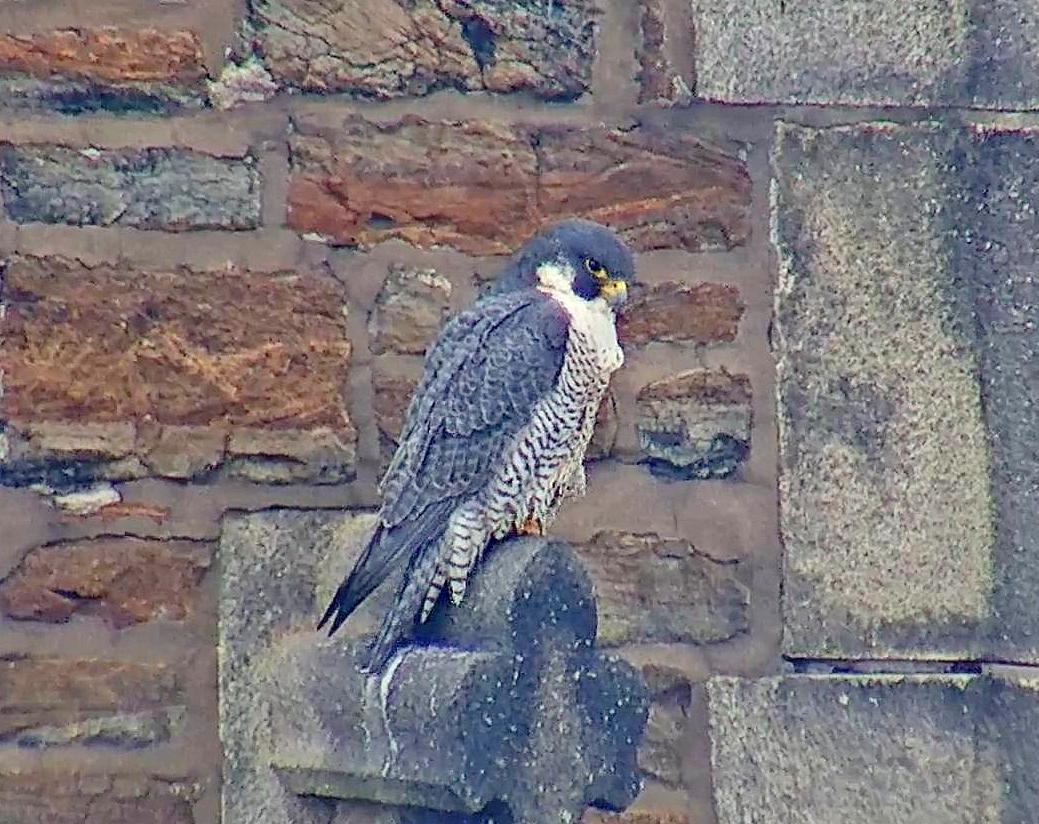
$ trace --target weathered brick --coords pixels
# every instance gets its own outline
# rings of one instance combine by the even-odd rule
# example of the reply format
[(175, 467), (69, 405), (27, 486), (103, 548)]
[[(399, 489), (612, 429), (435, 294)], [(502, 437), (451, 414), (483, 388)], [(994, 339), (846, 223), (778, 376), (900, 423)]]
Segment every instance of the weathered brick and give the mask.
[(258, 228), (260, 221), (260, 187), (258, 171), (252, 158), (223, 158), (179, 148), (154, 147), (137, 149), (104, 150), (39, 144), (25, 145), (0, 144), (0, 189), (8, 217), (19, 223), (35, 222), (80, 225), (119, 226), (177, 232), (204, 229), (242, 230)]
[(198, 586), (210, 565), (213, 551), (212, 545), (198, 542), (128, 538), (101, 538), (47, 545), (30, 551), (10, 574), (0, 582), (0, 606), (6, 616), (19, 619), (55, 622), (65, 621), (75, 614), (98, 615), (118, 628), (155, 619), (184, 620), (194, 612)]
[(784, 598), (787, 654), (814, 657), (990, 657), (1037, 661), (1039, 620), (1030, 606), (1039, 592), (1039, 512), (1027, 504), (1039, 487), (1039, 465), (1033, 444), (1039, 405), (1035, 363), (1039, 305), (1033, 271), (1039, 222), (1028, 196), (1039, 184), (1039, 141), (1034, 133), (871, 124), (827, 130), (783, 126), (778, 133), (774, 222), (781, 272), (777, 317), (782, 525), (786, 554)]
[(502, 92), (524, 91), (548, 99), (573, 99), (588, 89), (594, 52), (595, 4), (586, 0), (564, 0), (551, 4), (538, 0), (505, 3), (500, 0), (346, 0), (331, 9), (312, 0), (258, 0), (251, 5), (259, 30), (259, 48), (272, 75), (282, 86), (309, 91), (344, 92), (381, 99), (425, 94), (440, 88)]
[(738, 564), (718, 562), (700, 553), (686, 540), (647, 534), (600, 531), (591, 542), (573, 546), (593, 580), (599, 614), (598, 637), (601, 644), (616, 644), (645, 641), (710, 643), (727, 639), (747, 630), (748, 625), (749, 593)]
[(120, 113), (165, 113), (182, 106), (200, 107), (204, 103), (206, 70), (199, 38), (193, 31), (100, 27), (95, 28), (50, 30), (24, 34), (0, 34), (0, 107), (11, 106), (47, 109), (69, 114), (97, 110)]
[(693, 369), (667, 377), (644, 386), (637, 394), (638, 417), (635, 424), (641, 448), (651, 469), (666, 476), (692, 478), (724, 477), (733, 473), (749, 452), (752, 420), (750, 381), (746, 375), (729, 373), (725, 370)]
[(58, 728), (91, 719), (112, 718), (128, 713), (137, 713), (163, 709), (182, 704), (185, 697), (178, 673), (166, 665), (84, 659), (0, 657), (0, 737), (8, 737), (38, 728)]
[(674, 246), (695, 250), (729, 248), (746, 242), (750, 184), (745, 164), (733, 155), (688, 133), (598, 128), (509, 126), (484, 122), (434, 123), (412, 117), (381, 125), (353, 116), (334, 132), (325, 137), (302, 123), (291, 142), (292, 176), (289, 194), (288, 224), (300, 232), (319, 233), (335, 243), (366, 246), (396, 237), (421, 246), (448, 245), (479, 255), (509, 252), (547, 221), (570, 215), (579, 215), (609, 223), (638, 249)]
[(737, 288), (723, 284), (667, 282), (655, 286), (636, 296), (629, 302), (618, 322), (619, 337), (624, 343), (643, 344), (652, 340), (690, 342), (702, 344), (734, 341), (745, 307)]
[(839, 103), (862, 105), (968, 106), (990, 108), (1032, 109), (1039, 105), (1039, 83), (1034, 68), (1039, 57), (1039, 8), (1030, 0), (971, 0), (960, 3), (932, 0), (908, 4), (895, 0), (852, 0), (824, 3), (785, 3), (766, 0), (694, 0), (698, 93), (707, 98), (732, 102)]
[(810, 824), (874, 824), (879, 821), (942, 821), (951, 824), (1025, 824), (1039, 815), (1039, 794), (1031, 767), (1039, 758), (1034, 729), (1039, 720), (1039, 693), (1034, 679), (1015, 682), (972, 676), (796, 676), (753, 681), (719, 677), (707, 682), (715, 807), (719, 824), (773, 821), (778, 810), (797, 812), (782, 818)]
[(95, 821), (107, 824), (194, 824), (192, 803), (201, 792), (199, 782), (188, 779), (173, 781), (141, 774), (79, 773), (70, 770), (52, 771), (41, 770), (0, 773), (0, 807), (3, 811), (3, 824), (82, 824)]
[(670, 106), (690, 103), (695, 87), (695, 79), (692, 65), (679, 65), (687, 59), (692, 60), (687, 54), (691, 45), (675, 40), (688, 34), (683, 25), (686, 21), (673, 20), (669, 17), (667, 0), (641, 0), (640, 36), (638, 52), (639, 66), (639, 102)]
[(438, 332), (448, 310), (452, 288), (449, 281), (430, 269), (411, 269), (397, 266), (392, 268), (378, 295), (369, 322), (372, 352), (390, 351), (403, 354), (423, 354)]
[[(210, 471), (223, 458), (260, 455), (292, 462), (294, 475), (351, 475), (356, 435), (347, 415), (344, 376), (351, 349), (345, 330), (344, 297), (335, 280), (308, 273), (262, 273), (239, 271), (138, 271), (122, 266), (86, 266), (66, 260), (19, 257), (9, 261), (5, 276), (6, 314), (0, 328), (0, 355), (5, 365), (5, 391), (0, 403), (12, 439), (4, 470), (18, 477), (50, 461), (124, 462), (124, 475), (167, 474), (176, 478)], [(223, 442), (236, 432), (233, 450)], [(253, 447), (245, 443), (246, 430), (252, 432)], [(140, 438), (135, 436), (135, 422), (143, 428)]]

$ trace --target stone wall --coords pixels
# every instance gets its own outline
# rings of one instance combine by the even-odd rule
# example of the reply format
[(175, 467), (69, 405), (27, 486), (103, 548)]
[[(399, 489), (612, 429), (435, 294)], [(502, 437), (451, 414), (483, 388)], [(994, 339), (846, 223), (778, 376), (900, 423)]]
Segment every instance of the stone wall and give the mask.
[[(1039, 749), (1029, 732), (1039, 720), (1039, 453), (1039, 215), (1039, 11), (1028, 1), (769, 0), (289, 0), (57, 3), (30, 0), (0, 7), (0, 375), (0, 817), (6, 822), (217, 822), (221, 815), (216, 630), (221, 522), (226, 513), (274, 508), (303, 525), (313, 509), (370, 510), (426, 346), (445, 315), (466, 304), (508, 251), (544, 221), (576, 213), (615, 225), (637, 250), (641, 284), (621, 329), (628, 360), (599, 416), (587, 498), (566, 508), (556, 531), (573, 542), (594, 580), (600, 609), (599, 641), (642, 668), (655, 698), (640, 759), (646, 789), (630, 813), (589, 813), (584, 821), (665, 824), (943, 822), (1032, 824), (1039, 819)], [(342, 805), (329, 821), (376, 821), (374, 811)]]

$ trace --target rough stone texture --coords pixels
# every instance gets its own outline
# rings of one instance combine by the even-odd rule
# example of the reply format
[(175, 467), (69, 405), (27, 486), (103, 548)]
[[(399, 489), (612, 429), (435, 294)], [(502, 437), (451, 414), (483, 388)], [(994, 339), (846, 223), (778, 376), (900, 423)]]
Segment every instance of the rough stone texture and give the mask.
[[(442, 610), (419, 634), (419, 644), (391, 664), (386, 673), (367, 679), (355, 667), (393, 591), (385, 587), (344, 626), (344, 638), (326, 642), (312, 633), (313, 616), (333, 590), (349, 558), (359, 553), (371, 517), (282, 512), (239, 518), (227, 524), (220, 549), (228, 573), (220, 609), (222, 739), (229, 756), (224, 778), (224, 821), (286, 821), (313, 820), (312, 796), (362, 799), (476, 813), (494, 799), (507, 803), (518, 820), (549, 824), (570, 818), (590, 801), (624, 808), (636, 795), (635, 748), (645, 721), (645, 695), (629, 668), (594, 651), (595, 612), (589, 582), (563, 545), (525, 538), (493, 552), (473, 582), (462, 607)], [(241, 608), (261, 596), (267, 610), (259, 621)], [(560, 733), (581, 743), (572, 750), (557, 747)], [(273, 777), (261, 754), (271, 753), (280, 778)], [(326, 678), (329, 670), (342, 673), (337, 681)]]
[(645, 776), (669, 786), (678, 787), (682, 784), (682, 771), (683, 755), (687, 748), (686, 737), (688, 717), (691, 704), (691, 684), (687, 677), (679, 671), (668, 667), (656, 665), (644, 665), (642, 672), (652, 697), (645, 735), (639, 751), (638, 764)]
[(100, 27), (95, 28), (50, 30), (27, 34), (0, 34), (0, 107), (28, 107), (74, 114), (99, 110), (112, 113), (168, 113), (182, 106), (200, 107), (204, 101), (204, 81), (206, 74), (201, 45), (196, 34), (188, 30), (170, 30)]
[(1039, 723), (1039, 694), (1035, 680), (1017, 682), (970, 676), (798, 676), (750, 681), (719, 677), (707, 682), (716, 812), (719, 824), (757, 824), (776, 820), (776, 811), (781, 809), (783, 821), (799, 824), (830, 822), (870, 824), (880, 821), (941, 821), (953, 824), (1026, 824), (1039, 816), (1039, 799), (1033, 770), (1022, 765), (1036, 763), (1039, 753), (1034, 736), (1024, 732)]
[(638, 417), (635, 424), (641, 448), (652, 471), (666, 477), (689, 478), (725, 477), (733, 473), (749, 453), (752, 420), (750, 380), (746, 375), (731, 374), (725, 370), (694, 369), (679, 373), (646, 385), (637, 394)]
[(4, 282), (7, 310), (1, 325), (0, 356), (6, 365), (0, 415), (8, 419), (8, 452), (3, 461), (4, 474), (13, 478), (44, 474), (57, 465), (79, 462), (73, 473), (111, 477), (136, 477), (153, 474), (182, 478), (207, 474), (227, 459), (233, 475), (278, 475), (284, 480), (340, 480), (353, 474), (356, 434), (347, 414), (345, 374), (351, 350), (345, 327), (343, 293), (334, 280), (309, 273), (260, 273), (245, 271), (138, 271), (124, 266), (87, 266), (67, 260), (15, 257), (7, 265)]
[(118, 537), (60, 543), (40, 547), (29, 552), (12, 572), (0, 582), (0, 605), (6, 617), (51, 622), (67, 621), (74, 614), (97, 615), (117, 628), (158, 619), (183, 620), (193, 615), (198, 586), (211, 564), (213, 548), (209, 543)]
[(179, 148), (152, 148), (109, 150), (74, 148), (42, 144), (24, 145), (0, 144), (0, 189), (9, 218), (19, 223), (35, 222), (103, 226), (120, 226), (176, 232), (204, 229), (242, 230), (258, 228), (260, 221), (260, 178), (253, 158), (223, 158)]
[(168, 666), (86, 659), (3, 657), (0, 661), (0, 739), (36, 730), (81, 729), (84, 721), (103, 718), (108, 725), (118, 725), (120, 717), (125, 722), (127, 713), (144, 713), (179, 706), (185, 699), (178, 674)]
[(731, 102), (841, 103), (864, 105), (976, 106), (986, 108), (1032, 109), (1039, 106), (1039, 86), (1034, 69), (1039, 56), (1039, 9), (1029, 0), (966, 0), (957, 3), (935, 0), (907, 4), (894, 0), (853, 0), (825, 3), (781, 3), (770, 0), (695, 0), (693, 5), (697, 37), (696, 68), (700, 96)]
[(326, 133), (302, 120), (290, 143), (293, 174), (289, 194), (288, 224), (300, 232), (320, 234), (335, 243), (365, 247), (394, 237), (422, 246), (449, 245), (474, 254), (498, 254), (510, 251), (548, 220), (575, 214), (611, 224), (637, 248), (727, 249), (746, 242), (750, 184), (744, 163), (728, 152), (682, 131), (626, 130), (601, 128), (508, 126), (479, 121), (433, 123), (412, 116), (380, 125), (352, 115), (337, 129)]
[(688, 541), (647, 534), (601, 532), (590, 542), (574, 547), (592, 579), (599, 613), (598, 640), (600, 644), (619, 644), (642, 641), (704, 643), (725, 640), (745, 631), (749, 623), (749, 594), (739, 564), (718, 562), (698, 552)]
[(654, 103), (665, 106), (686, 105), (691, 102), (696, 83), (693, 69), (677, 65), (682, 56), (676, 54), (684, 44), (674, 42), (676, 35), (680, 37), (687, 33), (680, 30), (681, 22), (669, 20), (667, 0), (641, 0), (640, 39), (638, 52), (639, 66), (639, 91), (638, 100), (639, 104)]
[(391, 270), (377, 297), (375, 306), (369, 320), (372, 352), (379, 353), (389, 351), (402, 354), (423, 354), (438, 332), (448, 310), (452, 288), (449, 281), (430, 269), (411, 269), (395, 265)]
[(67, 770), (39, 771), (0, 772), (0, 807), (3, 811), (3, 824), (80, 824), (98, 822), (106, 824), (197, 824), (191, 805), (200, 792), (199, 783), (187, 778), (176, 780), (151, 777), (145, 774), (112, 774), (93, 771), (81, 773)]
[(782, 524), (786, 549), (786, 651), (795, 656), (995, 657), (1039, 661), (1036, 621), (1036, 511), (1025, 503), (1039, 486), (1034, 439), (1036, 420), (1036, 290), (1033, 271), (1038, 223), (1027, 195), (1036, 185), (1039, 150), (1032, 132), (943, 130), (931, 125), (901, 127), (881, 124), (821, 131), (783, 126), (779, 130), (774, 227), (780, 262), (778, 314)]
[(380, 99), (426, 94), (439, 88), (501, 92), (525, 91), (547, 99), (573, 99), (588, 89), (594, 52), (595, 4), (586, 0), (522, 0), (513, 3), (500, 0), (346, 0), (331, 8), (311, 0), (252, 0), (252, 12), (259, 29), (259, 47), (272, 76), (284, 87), (317, 92), (347, 92)]
[(704, 344), (733, 341), (736, 337), (745, 306), (736, 287), (722, 284), (667, 282), (648, 289), (632, 298), (619, 319), (618, 326), (619, 337), (623, 343), (642, 344), (655, 340)]
[(403, 421), (411, 396), (422, 376), (422, 365), (417, 359), (404, 361), (395, 359), (377, 358), (372, 367), (373, 407), (374, 419), (381, 435), (395, 443), (403, 425)]

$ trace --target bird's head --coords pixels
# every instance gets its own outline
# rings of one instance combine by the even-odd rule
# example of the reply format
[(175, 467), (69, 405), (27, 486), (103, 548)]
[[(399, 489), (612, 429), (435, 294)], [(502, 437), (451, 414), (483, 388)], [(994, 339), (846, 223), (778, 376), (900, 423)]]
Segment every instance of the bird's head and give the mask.
[(526, 242), (512, 257), (491, 289), (494, 293), (526, 288), (542, 288), (571, 293), (588, 302), (600, 298), (615, 308), (626, 300), (628, 287), (635, 279), (634, 260), (631, 252), (619, 237), (610, 229), (594, 222), (581, 219), (568, 219), (550, 225)]

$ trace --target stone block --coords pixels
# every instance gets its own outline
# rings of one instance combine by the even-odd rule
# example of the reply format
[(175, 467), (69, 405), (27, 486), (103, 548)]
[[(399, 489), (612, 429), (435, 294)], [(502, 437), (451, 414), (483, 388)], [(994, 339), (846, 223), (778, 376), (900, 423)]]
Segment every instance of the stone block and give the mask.
[(0, 189), (8, 217), (18, 223), (43, 223), (88, 226), (117, 226), (178, 232), (205, 229), (235, 230), (256, 229), (260, 223), (260, 179), (253, 158), (222, 158), (185, 149), (161, 147), (109, 150), (36, 144), (28, 145), (0, 144)]
[[(226, 567), (220, 611), (221, 735), (228, 757), (224, 779), (224, 822), (248, 821), (262, 811), (266, 821), (317, 821), (313, 797), (368, 801), (438, 811), (429, 821), (491, 821), (489, 810), (505, 804), (517, 820), (550, 824), (576, 816), (590, 803), (613, 808), (627, 807), (638, 791), (634, 752), (646, 717), (646, 697), (640, 679), (628, 665), (599, 655), (593, 647), (596, 615), (589, 582), (564, 545), (535, 539), (516, 540), (492, 549), (460, 608), (443, 608), (389, 664), (384, 672), (365, 677), (357, 666), (393, 592), (384, 586), (352, 616), (335, 640), (315, 636), (312, 623), (351, 560), (360, 550), (372, 517), (279, 511), (233, 519), (226, 524), (221, 551)], [(575, 744), (565, 749), (557, 747), (561, 733)], [(263, 613), (242, 607), (263, 602)]]
[(134, 747), (142, 745), (161, 723), (168, 736), (170, 720), (178, 714), (184, 701), (181, 675), (169, 666), (89, 659), (8, 656), (0, 659), (0, 741), (15, 741), (28, 745), (98, 742)]
[(637, 55), (639, 63), (639, 103), (651, 103), (664, 106), (685, 105), (691, 102), (696, 85), (690, 52), (692, 41), (691, 33), (686, 29), (685, 20), (674, 20), (668, 15), (668, 0), (642, 0), (640, 20), (639, 41)]
[(741, 374), (731, 374), (725, 370), (692, 369), (653, 382), (640, 389), (636, 398), (638, 415), (635, 425), (644, 459), (654, 473), (671, 478), (710, 478), (730, 476), (749, 454), (752, 422), (751, 390), (749, 378)]
[(394, 237), (424, 247), (448, 245), (473, 254), (508, 254), (546, 221), (574, 215), (610, 223), (636, 248), (728, 249), (746, 242), (751, 185), (745, 165), (732, 149), (722, 149), (691, 134), (642, 128), (627, 130), (600, 128), (511, 126), (482, 121), (432, 122), (411, 116), (393, 122), (375, 123), (353, 115), (332, 131), (301, 117), (290, 144), (292, 169), (287, 223), (299, 232), (319, 234), (333, 243), (366, 247)]
[(1031, 434), (1037, 425), (1036, 333), (1039, 323), (1033, 268), (1039, 222), (1026, 194), (1039, 186), (1039, 145), (1033, 132), (869, 124), (820, 130), (781, 125), (774, 160), (777, 175), (773, 227), (780, 263), (776, 332), (779, 366), (782, 530), (786, 549), (784, 600), (787, 655), (814, 657), (904, 657), (1039, 660), (1037, 510), (1025, 504), (1039, 488), (1039, 467)]
[(392, 268), (377, 297), (369, 322), (372, 352), (379, 353), (389, 351), (401, 354), (424, 354), (427, 346), (434, 340), (448, 311), (452, 289), (450, 281), (430, 269), (410, 269), (398, 266)]
[(710, 283), (686, 283), (670, 281), (649, 288), (631, 298), (618, 320), (618, 333), (622, 343), (643, 344), (653, 341), (682, 342), (701, 344), (728, 342), (735, 340), (745, 308), (737, 288), (729, 285)]
[(746, 631), (749, 625), (749, 593), (740, 564), (719, 562), (699, 552), (686, 540), (651, 534), (599, 532), (591, 542), (576, 545), (574, 549), (592, 579), (599, 615), (597, 640), (604, 645), (645, 642), (680, 643), (708, 643), (724, 640)]
[(333, 279), (306, 272), (200, 271), (185, 269), (139, 271), (125, 265), (87, 265), (59, 258), (11, 257), (4, 275), (6, 312), (0, 326), (0, 355), (5, 365), (5, 391), (0, 399), (0, 416), (7, 420), (8, 449), (0, 464), (5, 483), (42, 478), (56, 486), (93, 477), (137, 477), (152, 475), (185, 478), (209, 475), (230, 461), (227, 472), (252, 479), (338, 481), (354, 474), (356, 434), (347, 414), (345, 371), (352, 353), (344, 316), (345, 296)]
[(961, 106), (1000, 109), (1033, 109), (1039, 106), (1039, 84), (1034, 69), (1039, 57), (1039, 10), (1031, 0), (972, 0), (959, 3), (931, 0), (909, 4), (893, 0), (850, 0), (836, 3), (801, 3), (766, 0), (694, 0), (698, 93), (707, 99), (738, 103), (788, 103), (914, 106)]
[(95, 27), (0, 35), (0, 107), (48, 111), (70, 114), (98, 111), (113, 114), (168, 114), (182, 108), (199, 108), (204, 105), (206, 69), (200, 39), (191, 30), (117, 27)]
[(0, 610), (10, 618), (61, 623), (76, 614), (98, 616), (117, 628), (158, 619), (185, 620), (195, 612), (199, 586), (212, 561), (213, 546), (206, 542), (108, 537), (96, 539), (49, 544), (29, 551), (7, 577), (0, 581)]
[(573, 99), (588, 90), (595, 51), (594, 37), (597, 8), (591, 0), (523, 0), (514, 3), (497, 0), (346, 0), (330, 9), (310, 0), (260, 0), (251, 6), (262, 58), (276, 81), (286, 88), (322, 92), (343, 92), (379, 99), (423, 95), (444, 87), (463, 91), (526, 92), (545, 99)]
[(752, 681), (717, 677), (708, 682), (711, 759), (718, 824), (753, 824), (780, 821), (802, 824), (874, 824), (878, 821), (947, 822), (954, 824), (1025, 824), (1039, 817), (1039, 797), (1032, 767), (1039, 755), (1034, 736), (1024, 732), (1039, 723), (1039, 694), (1035, 679), (1007, 680), (966, 675), (880, 675), (872, 676), (790, 676)]

